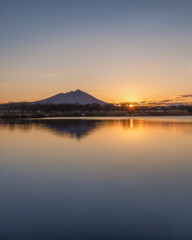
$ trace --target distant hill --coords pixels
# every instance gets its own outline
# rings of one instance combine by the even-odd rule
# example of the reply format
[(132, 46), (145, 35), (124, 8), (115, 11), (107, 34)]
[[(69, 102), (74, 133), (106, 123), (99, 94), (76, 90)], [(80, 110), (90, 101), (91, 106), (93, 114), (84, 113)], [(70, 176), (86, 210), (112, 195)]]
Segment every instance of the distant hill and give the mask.
[(47, 104), (79, 104), (83, 105), (96, 103), (101, 105), (106, 104), (106, 103), (94, 97), (89, 94), (78, 89), (79, 90), (73, 91), (72, 91), (65, 93), (60, 93), (51, 97), (38, 101), (32, 103)]

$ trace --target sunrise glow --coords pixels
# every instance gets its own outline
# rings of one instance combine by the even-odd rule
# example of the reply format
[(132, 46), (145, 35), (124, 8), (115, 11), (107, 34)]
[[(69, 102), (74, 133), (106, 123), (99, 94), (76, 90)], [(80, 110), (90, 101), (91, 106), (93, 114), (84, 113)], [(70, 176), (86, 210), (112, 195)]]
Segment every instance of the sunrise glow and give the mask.
[(61, 92), (67, 92), (78, 88), (106, 102), (113, 103), (145, 101), (143, 99), (161, 99), (165, 100), (180, 95), (191, 95), (192, 91), (192, 53), (191, 49), (192, 35), (192, 18), (190, 1), (186, 4), (181, 1), (176, 3), (157, 1), (150, 3), (150, 1), (143, 1), (139, 4), (135, 1), (87, 1), (87, 5), (82, 1), (51, 1), (39, 0), (37, 6), (36, 1), (30, 1), (30, 4), (21, 4), (16, 1), (1, 1), (0, 27), (2, 36), (0, 47), (0, 103), (15, 101), (36, 101)]

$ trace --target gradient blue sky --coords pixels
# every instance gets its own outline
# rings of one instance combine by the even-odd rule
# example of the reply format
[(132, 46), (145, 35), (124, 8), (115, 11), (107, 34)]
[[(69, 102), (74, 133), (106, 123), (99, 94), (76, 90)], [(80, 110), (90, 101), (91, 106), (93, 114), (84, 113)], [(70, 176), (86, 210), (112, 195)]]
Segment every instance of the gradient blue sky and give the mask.
[(0, 0), (0, 102), (30, 100), (38, 100), (60, 92), (65, 92), (79, 88), (105, 101), (112, 102), (154, 100), (173, 98), (179, 95), (192, 95), (192, 1), (186, 0), (175, 1), (153, 0), (66, 0)]

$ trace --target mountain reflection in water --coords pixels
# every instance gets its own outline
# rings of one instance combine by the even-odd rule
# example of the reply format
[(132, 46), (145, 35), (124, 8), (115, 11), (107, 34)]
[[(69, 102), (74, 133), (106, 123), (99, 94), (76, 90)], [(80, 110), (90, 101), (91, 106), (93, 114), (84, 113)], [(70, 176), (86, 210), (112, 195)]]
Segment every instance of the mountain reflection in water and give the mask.
[(173, 121), (169, 119), (156, 120), (156, 119), (113, 119), (114, 118), (108, 119), (76, 119), (50, 119), (20, 120), (0, 120), (0, 128), (7, 128), (10, 130), (19, 129), (28, 131), (34, 128), (40, 128), (51, 132), (59, 136), (80, 139), (87, 136), (97, 130), (103, 127), (110, 127), (119, 126), (126, 130), (131, 130), (133, 131), (140, 128), (150, 129), (153, 128), (160, 128), (165, 130), (180, 131), (187, 134), (192, 134), (192, 121), (182, 121), (182, 119), (178, 121)]

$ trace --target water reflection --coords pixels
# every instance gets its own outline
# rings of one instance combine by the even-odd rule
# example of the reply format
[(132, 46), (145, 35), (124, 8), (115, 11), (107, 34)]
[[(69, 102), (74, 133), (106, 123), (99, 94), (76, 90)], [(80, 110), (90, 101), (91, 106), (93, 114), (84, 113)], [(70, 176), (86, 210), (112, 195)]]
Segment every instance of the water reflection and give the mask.
[(32, 120), (0, 121), (0, 172), (0, 239), (15, 240), (106, 240), (155, 240), (192, 240), (192, 231), (191, 227), (192, 219), (192, 153), (191, 149), (192, 135), (192, 118), (183, 118), (113, 119), (40, 119)]
[(101, 124), (102, 126), (102, 121), (93, 120), (91, 121), (84, 120), (66, 119), (62, 120), (56, 119), (51, 119), (47, 120), (14, 120), (9, 121), (5, 120), (0, 122), (0, 128), (6, 128), (12, 131), (13, 130), (18, 129), (26, 131), (35, 128), (39, 128), (47, 130), (50, 130), (51, 132), (56, 134), (60, 136), (74, 138), (79, 139), (88, 135), (94, 130), (100, 126)]
[(192, 121), (181, 121), (183, 120), (177, 121), (173, 121), (164, 119), (46, 119), (24, 120), (0, 120), (0, 129), (8, 129), (11, 131), (18, 129), (26, 131), (30, 130), (34, 128), (40, 128), (46, 130), (63, 137), (67, 137), (79, 139), (86, 137), (95, 131), (103, 127), (111, 127), (118, 126), (126, 130), (131, 130), (133, 131), (143, 127), (145, 130), (150, 129), (155, 129), (153, 128), (172, 131), (182, 132), (185, 134), (192, 134)]

